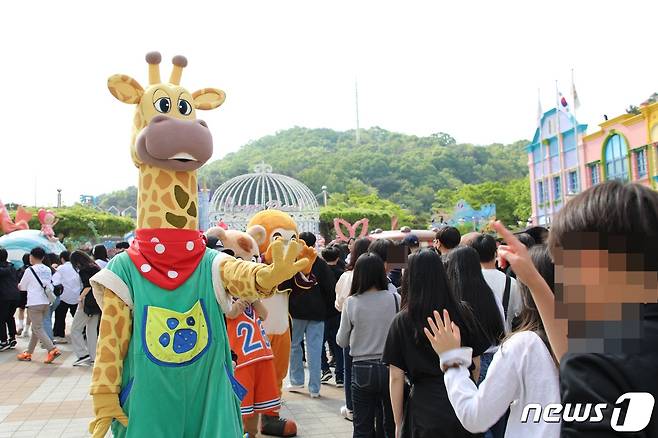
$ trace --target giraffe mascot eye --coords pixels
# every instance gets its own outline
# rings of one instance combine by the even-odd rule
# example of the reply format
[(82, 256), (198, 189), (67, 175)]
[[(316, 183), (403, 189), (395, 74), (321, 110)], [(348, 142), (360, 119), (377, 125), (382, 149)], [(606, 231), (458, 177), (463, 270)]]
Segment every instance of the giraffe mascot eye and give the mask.
[(183, 99), (182, 99), (178, 101), (178, 106), (179, 112), (183, 115), (190, 115), (192, 111), (192, 107), (189, 102)]
[(161, 113), (167, 113), (170, 111), (171, 107), (171, 103), (170, 99), (166, 97), (163, 97), (158, 99), (154, 102), (154, 106), (157, 111)]

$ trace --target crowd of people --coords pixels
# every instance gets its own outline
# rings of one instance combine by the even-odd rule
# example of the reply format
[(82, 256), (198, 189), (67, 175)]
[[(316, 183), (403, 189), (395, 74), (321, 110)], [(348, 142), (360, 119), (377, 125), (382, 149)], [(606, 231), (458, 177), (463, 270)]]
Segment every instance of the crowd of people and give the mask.
[[(308, 277), (315, 280), (291, 293), (289, 307), (292, 323), (288, 391), (298, 391), (305, 387), (304, 361), (308, 369), (310, 398), (319, 398), (323, 383), (344, 388), (345, 404), (339, 413), (353, 423), (354, 438), (522, 437), (605, 436), (615, 424), (610, 414), (618, 398), (629, 391), (658, 395), (656, 371), (658, 364), (658, 194), (643, 186), (610, 181), (586, 190), (567, 203), (555, 216), (549, 230), (513, 234), (498, 221), (492, 225), (498, 236), (476, 232), (463, 235), (455, 227), (441, 226), (432, 245), (421, 244), (412, 234), (400, 242), (363, 237), (322, 247)], [(53, 255), (35, 247), (24, 259), (24, 266), (17, 270), (7, 260), (7, 252), (0, 248), (0, 352), (16, 348), (16, 336), (31, 336), (27, 349), (16, 357), (29, 362), (38, 344), (47, 351), (44, 362), (50, 363), (60, 355), (57, 344), (71, 341), (77, 359), (73, 366), (94, 365), (100, 310), (92, 295), (89, 279), (108, 262), (106, 247), (96, 245), (91, 255), (79, 250)], [(527, 411), (528, 405), (607, 403), (598, 422), (576, 421), (569, 408), (549, 422), (545, 414)], [(408, 256), (402, 267), (388, 260), (396, 247), (403, 246)], [(644, 426), (648, 436), (658, 435), (658, 423), (655, 412)], [(309, 248), (317, 245), (313, 233), (299, 234)], [(67, 338), (65, 320), (70, 313), (74, 318)], [(258, 303), (253, 310), (266, 317), (266, 310)]]
[[(42, 247), (36, 247), (23, 256), (23, 266), (17, 269), (8, 259), (8, 252), (0, 247), (0, 352), (15, 350), (18, 336), (29, 338), (27, 349), (16, 356), (19, 361), (31, 361), (37, 345), (46, 351), (44, 363), (52, 363), (61, 353), (57, 345), (70, 343), (77, 358), (72, 366), (93, 366), (96, 352), (96, 347), (101, 310), (91, 292), (90, 278), (108, 263), (108, 252), (106, 247), (100, 244), (93, 247), (90, 252), (78, 250), (72, 252), (64, 251), (59, 254), (46, 253)], [(118, 242), (114, 252), (118, 253), (128, 248), (127, 242)], [(70, 314), (72, 319), (68, 336), (66, 332), (66, 318)]]
[[(340, 413), (353, 423), (353, 437), (509, 437), (610, 436), (621, 420), (612, 418), (612, 407), (625, 392), (645, 392), (658, 396), (655, 370), (658, 365), (658, 266), (655, 261), (658, 248), (658, 194), (643, 186), (610, 181), (589, 189), (571, 200), (554, 218), (549, 230), (542, 227), (512, 235), (499, 221), (492, 225), (498, 236), (476, 232), (463, 235), (455, 227), (441, 226), (432, 245), (420, 246), (412, 235), (401, 242), (363, 238), (327, 247), (320, 253), (336, 276), (334, 309), (326, 308), (324, 343), (335, 366), (335, 384), (345, 388), (345, 404)], [(327, 383), (333, 378), (324, 350), (307, 344), (311, 397), (317, 394), (317, 377)], [(394, 245), (403, 245), (409, 250), (408, 260), (401, 273), (386, 261)], [(583, 405), (607, 402), (599, 420), (589, 421), (589, 412), (579, 412)], [(548, 419), (545, 412), (528, 411), (528, 406), (543, 407), (562, 403), (565, 410)], [(658, 434), (656, 414), (651, 412), (642, 426), (649, 437)], [(318, 351), (322, 351), (322, 373), (316, 367)], [(306, 333), (306, 342), (316, 343), (319, 336)], [(301, 334), (292, 338), (300, 350)]]

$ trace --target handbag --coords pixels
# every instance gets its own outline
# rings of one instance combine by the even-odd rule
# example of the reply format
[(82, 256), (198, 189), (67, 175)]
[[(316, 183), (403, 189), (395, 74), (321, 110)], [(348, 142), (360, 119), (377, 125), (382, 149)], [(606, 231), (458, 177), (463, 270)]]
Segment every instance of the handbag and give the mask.
[(30, 265), (29, 269), (32, 273), (40, 285), (45, 295), (49, 302), (49, 305), (51, 305), (55, 302), (56, 298), (56, 297), (52, 289), (50, 289), (45, 286), (44, 285), (41, 280), (31, 266)]

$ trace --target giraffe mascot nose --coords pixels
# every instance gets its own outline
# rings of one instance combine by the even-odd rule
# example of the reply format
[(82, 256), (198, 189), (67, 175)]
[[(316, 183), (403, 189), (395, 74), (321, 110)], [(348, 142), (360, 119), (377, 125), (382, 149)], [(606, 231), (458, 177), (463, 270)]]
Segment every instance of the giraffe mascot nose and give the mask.
[(146, 128), (142, 130), (136, 141), (136, 151), (139, 158), (144, 163), (171, 170), (182, 171), (196, 170), (211, 158), (213, 150), (212, 134), (203, 120), (182, 120), (160, 115), (154, 117)]

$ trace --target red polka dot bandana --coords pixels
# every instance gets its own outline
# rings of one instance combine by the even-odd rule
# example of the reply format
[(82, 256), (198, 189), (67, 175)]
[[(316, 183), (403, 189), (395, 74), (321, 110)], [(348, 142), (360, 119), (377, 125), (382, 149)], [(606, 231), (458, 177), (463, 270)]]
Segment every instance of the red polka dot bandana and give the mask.
[(203, 257), (206, 248), (204, 235), (199, 231), (193, 230), (167, 229), (140, 229), (135, 232), (135, 237), (130, 247), (127, 251), (131, 259), (141, 274), (152, 283), (166, 290), (174, 290), (184, 283), (193, 273)]

